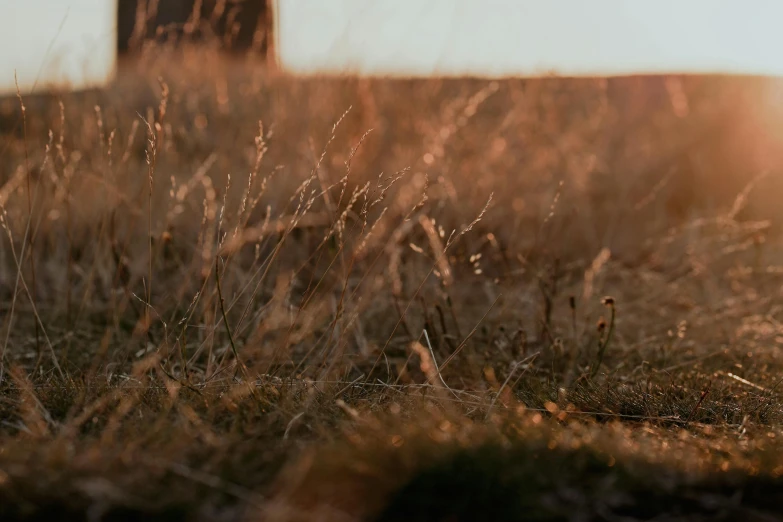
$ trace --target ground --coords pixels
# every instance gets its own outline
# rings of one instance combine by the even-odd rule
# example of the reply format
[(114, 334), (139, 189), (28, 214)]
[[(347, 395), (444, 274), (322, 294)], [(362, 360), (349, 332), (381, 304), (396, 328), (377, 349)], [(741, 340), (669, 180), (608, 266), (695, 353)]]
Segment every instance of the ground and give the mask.
[(783, 334), (779, 134), (774, 102), (779, 83), (761, 78), (702, 77), (506, 80), (372, 80), (287, 77), (249, 59), (228, 59), (211, 49), (159, 46), (121, 67), (113, 85), (89, 92), (30, 94), (0, 100), (0, 197), (3, 231), (0, 256), (0, 520), (781, 520), (783, 419), (780, 398)]

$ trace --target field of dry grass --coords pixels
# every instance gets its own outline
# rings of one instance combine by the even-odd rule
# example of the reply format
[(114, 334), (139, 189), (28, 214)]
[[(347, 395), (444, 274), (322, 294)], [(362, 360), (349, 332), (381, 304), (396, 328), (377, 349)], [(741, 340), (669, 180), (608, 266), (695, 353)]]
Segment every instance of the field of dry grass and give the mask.
[(780, 404), (783, 339), (783, 211), (778, 202), (783, 171), (774, 80), (720, 77), (504, 80), (371, 80), (285, 77), (250, 61), (228, 60), (208, 50), (153, 48), (121, 69), (115, 84), (101, 91), (0, 99), (0, 520), (379, 520), (776, 520), (783, 516), (783, 409)]

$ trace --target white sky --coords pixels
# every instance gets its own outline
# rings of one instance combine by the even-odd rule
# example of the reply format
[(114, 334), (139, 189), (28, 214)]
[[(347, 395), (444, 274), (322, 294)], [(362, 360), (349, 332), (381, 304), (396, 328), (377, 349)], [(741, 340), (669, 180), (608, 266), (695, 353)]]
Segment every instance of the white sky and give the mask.
[(398, 75), (463, 74), (496, 76), (541, 74), (553, 71), (565, 75), (673, 72), (716, 72), (766, 74), (783, 74), (783, 0), (277, 0), (279, 58), (283, 66), (294, 73), (345, 72)]
[[(527, 76), (552, 72), (567, 75), (673, 72), (717, 72), (783, 75), (783, 0), (276, 0), (278, 49), (282, 65), (293, 73), (348, 73), (422, 76), (440, 74), (446, 75)], [(48, 84), (66, 83), (78, 87), (103, 83), (111, 76), (115, 58), (116, 0), (0, 0), (0, 92), (14, 92), (13, 77), (16, 68), (23, 91), (29, 91), (38, 79), (38, 91)]]
[(48, 84), (70, 85), (77, 88), (104, 83), (112, 74), (116, 52), (116, 0), (0, 0), (0, 92), (14, 92), (14, 69), (17, 73), (22, 92), (29, 92), (38, 79), (37, 90), (41, 90)]

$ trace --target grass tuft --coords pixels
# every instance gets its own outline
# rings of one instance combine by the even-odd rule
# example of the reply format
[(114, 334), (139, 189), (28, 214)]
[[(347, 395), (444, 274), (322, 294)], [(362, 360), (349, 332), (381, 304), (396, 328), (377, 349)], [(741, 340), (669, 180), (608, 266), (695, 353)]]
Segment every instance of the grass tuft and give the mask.
[(685, 118), (673, 111), (660, 78), (498, 80), (466, 79), (398, 80), (288, 77), (249, 60), (228, 59), (214, 47), (150, 43), (136, 60), (123, 63), (114, 82), (101, 90), (0, 99), (0, 340), (0, 520), (349, 520), (776, 519), (783, 471), (780, 346), (783, 338), (783, 287), (778, 136), (759, 100), (775, 86), (773, 80), (717, 77), (678, 78), (691, 109)]

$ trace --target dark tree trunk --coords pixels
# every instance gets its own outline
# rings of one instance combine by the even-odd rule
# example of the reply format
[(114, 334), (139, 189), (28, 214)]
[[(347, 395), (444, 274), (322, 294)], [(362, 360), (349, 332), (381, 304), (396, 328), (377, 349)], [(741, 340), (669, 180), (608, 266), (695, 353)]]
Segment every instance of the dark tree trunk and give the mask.
[[(195, 40), (216, 37), (225, 43), (227, 49), (237, 51), (247, 50), (253, 48), (261, 52), (266, 52), (268, 35), (271, 27), (270, 11), (267, 7), (267, 0), (201, 0), (200, 23), (186, 32), (186, 23), (191, 21), (196, 0), (158, 0), (157, 12), (153, 13), (149, 9), (154, 2), (147, 0), (118, 0), (117, 33), (117, 45), (120, 53), (133, 51), (142, 39), (156, 37), (168, 40), (186, 35)], [(144, 13), (147, 22), (137, 29), (137, 19), (140, 13)], [(138, 10), (141, 2), (142, 11)]]

